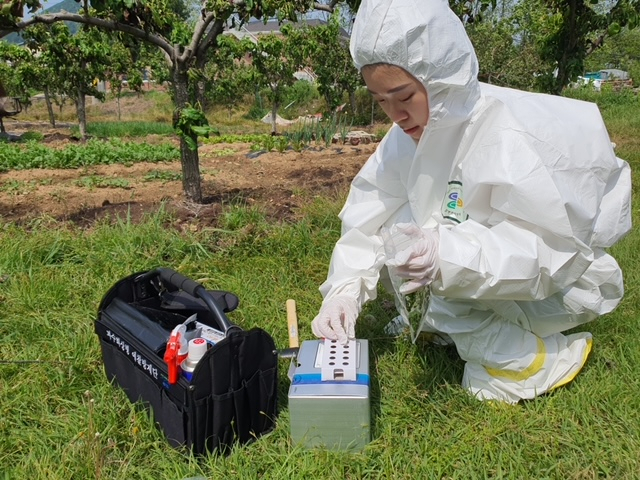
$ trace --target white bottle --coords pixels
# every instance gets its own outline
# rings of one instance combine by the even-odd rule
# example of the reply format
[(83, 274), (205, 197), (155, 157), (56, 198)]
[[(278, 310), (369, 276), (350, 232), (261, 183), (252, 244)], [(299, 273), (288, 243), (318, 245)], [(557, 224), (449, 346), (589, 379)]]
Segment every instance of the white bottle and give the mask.
[(180, 365), (183, 375), (187, 381), (191, 381), (194, 369), (198, 362), (205, 354), (208, 348), (207, 341), (203, 338), (196, 338), (189, 341), (188, 354), (186, 359)]

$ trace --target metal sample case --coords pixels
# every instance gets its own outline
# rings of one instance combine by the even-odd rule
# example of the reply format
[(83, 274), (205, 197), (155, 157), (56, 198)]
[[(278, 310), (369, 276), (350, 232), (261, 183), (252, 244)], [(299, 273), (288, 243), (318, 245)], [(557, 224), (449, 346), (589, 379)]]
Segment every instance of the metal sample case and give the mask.
[(370, 387), (368, 341), (359, 339), (349, 341), (346, 346), (331, 340), (320, 340), (304, 341), (300, 348), (288, 395), (292, 441), (296, 444), (302, 444), (306, 447), (322, 446), (334, 450), (347, 450), (360, 451), (370, 440)]

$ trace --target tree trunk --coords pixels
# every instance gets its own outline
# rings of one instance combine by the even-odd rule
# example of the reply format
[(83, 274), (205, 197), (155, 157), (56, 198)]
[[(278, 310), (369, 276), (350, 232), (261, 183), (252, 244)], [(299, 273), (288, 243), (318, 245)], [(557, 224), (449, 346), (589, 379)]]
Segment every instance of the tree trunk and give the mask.
[[(197, 136), (193, 135), (191, 137), (194, 141), (197, 147), (194, 150), (190, 149), (185, 139), (181, 135), (180, 140), (181, 161), (182, 165), (183, 189), (186, 199), (195, 203), (202, 203), (203, 199), (201, 187), (201, 180), (199, 168), (199, 159), (197, 145)], [(189, 104), (188, 80), (186, 69), (179, 66), (174, 66), (173, 79), (173, 85), (175, 92), (175, 101), (176, 111), (174, 115), (174, 123), (179, 117), (181, 110), (185, 108)]]
[(557, 62), (557, 74), (554, 80), (552, 93), (556, 95), (560, 95), (563, 89), (569, 82), (571, 72), (569, 71), (570, 63), (576, 61), (575, 54), (576, 46), (579, 40), (577, 36), (578, 29), (577, 24), (579, 15), (578, 10), (584, 11), (584, 6), (583, 1), (569, 0), (565, 8), (567, 9), (564, 13), (564, 20), (561, 33), (563, 39), (561, 45), (562, 49), (562, 53)]
[(371, 103), (371, 125), (375, 124), (374, 123), (374, 117), (375, 105), (375, 101), (372, 96)]
[(196, 84), (196, 100), (199, 105), (204, 109), (206, 104), (206, 89), (205, 82), (202, 80), (198, 80)]
[[(204, 78), (200, 75), (198, 75), (198, 79), (196, 82), (195, 89), (196, 101), (204, 110), (206, 103), (206, 82)], [(195, 67), (199, 72), (204, 72), (206, 64), (206, 56), (200, 56), (196, 58)]]
[(55, 119), (53, 107), (50, 96), (49, 88), (45, 86), (44, 89), (44, 93), (45, 103), (47, 108), (49, 119), (50, 124), (54, 129), (56, 127), (55, 123)]
[(277, 132), (277, 120), (276, 122), (277, 114), (277, 104), (273, 102), (271, 115), (272, 131), (272, 135), (275, 135)]
[(86, 140), (86, 96), (84, 92), (78, 87), (76, 102), (76, 108), (78, 119), (80, 136), (82, 140)]
[(349, 99), (350, 107), (352, 114), (354, 118), (357, 114), (357, 105), (355, 91), (349, 91)]

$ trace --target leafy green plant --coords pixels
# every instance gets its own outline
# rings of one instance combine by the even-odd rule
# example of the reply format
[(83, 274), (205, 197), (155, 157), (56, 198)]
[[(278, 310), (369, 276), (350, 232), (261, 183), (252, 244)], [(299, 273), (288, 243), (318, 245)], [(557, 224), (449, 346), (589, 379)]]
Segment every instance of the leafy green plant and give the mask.
[(351, 129), (352, 125), (348, 120), (346, 114), (339, 117), (337, 128), (341, 143), (346, 143), (347, 136)]
[(201, 109), (188, 105), (177, 113), (176, 118), (173, 125), (177, 134), (183, 138), (190, 150), (197, 150), (197, 136), (208, 137), (212, 133), (219, 134), (218, 130), (210, 126), (206, 117)]
[(290, 104), (301, 105), (309, 104), (312, 101), (318, 98), (318, 92), (316, 87), (307, 80), (299, 80), (284, 89), (283, 98), (283, 104), (286, 105)]
[(86, 188), (91, 190), (95, 188), (112, 188), (131, 189), (130, 181), (120, 178), (109, 178), (98, 175), (90, 175), (88, 176), (84, 176), (76, 181), (76, 185)]
[(236, 153), (236, 150), (229, 148), (224, 148), (220, 150), (213, 152), (213, 155), (217, 157), (228, 156), (232, 155)]
[[(348, 46), (348, 42), (344, 42), (341, 25), (343, 18), (339, 11), (334, 13), (325, 24), (312, 27), (307, 26), (294, 29), (289, 33), (293, 44), (304, 46), (308, 66), (312, 69), (316, 79), (317, 90), (322, 96), (326, 105), (326, 112), (335, 112), (337, 107), (343, 103), (347, 92), (353, 92), (362, 81), (358, 70), (354, 67)], [(296, 82), (296, 85), (303, 82)]]
[(333, 115), (316, 122), (315, 123), (315, 139), (316, 143), (323, 142), (325, 146), (329, 147), (332, 143), (335, 135), (338, 130), (338, 123), (335, 115)]
[(168, 182), (181, 180), (182, 176), (181, 172), (177, 172), (165, 170), (153, 170), (147, 174), (143, 177), (143, 181), (147, 182), (152, 181), (161, 181), (164, 183)]
[(305, 147), (305, 143), (299, 140), (292, 140), (291, 145), (294, 151), (297, 152), (301, 152)]
[(264, 138), (270, 136), (267, 134), (223, 134), (207, 138), (202, 141), (205, 144), (234, 143), (257, 143), (262, 142)]
[(36, 189), (36, 181), (29, 181), (13, 180), (13, 179), (2, 183), (0, 186), (0, 191), (6, 192), (12, 195), (20, 195), (28, 193)]
[(289, 146), (289, 139), (285, 136), (277, 136), (275, 140), (275, 147), (278, 152), (283, 153)]
[(44, 139), (44, 135), (42, 133), (33, 131), (27, 131), (20, 135), (20, 140), (23, 141), (41, 141)]
[(273, 151), (276, 145), (276, 143), (275, 136), (265, 136), (262, 140), (261, 144), (262, 148), (268, 152), (269, 152)]
[(285, 134), (288, 137), (293, 149), (296, 151), (300, 151), (310, 144), (316, 137), (316, 125), (318, 121), (314, 119), (310, 119), (298, 124), (294, 127), (288, 130)]
[(0, 144), (0, 170), (8, 171), (35, 168), (58, 168), (63, 169), (105, 164), (131, 164), (139, 162), (157, 162), (178, 160), (180, 156), (178, 149), (169, 143), (154, 145), (131, 142), (124, 142), (118, 139), (111, 139), (107, 141), (92, 139), (83, 144), (71, 144), (62, 149), (55, 149), (31, 140), (25, 144)]

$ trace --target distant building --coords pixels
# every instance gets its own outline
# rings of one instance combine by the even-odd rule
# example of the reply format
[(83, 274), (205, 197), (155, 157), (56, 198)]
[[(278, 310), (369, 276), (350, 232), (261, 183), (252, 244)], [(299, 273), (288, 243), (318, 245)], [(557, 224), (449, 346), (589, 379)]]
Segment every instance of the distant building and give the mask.
[(591, 80), (599, 80), (603, 81), (618, 80), (628, 80), (629, 76), (628, 72), (618, 69), (603, 69), (596, 72), (590, 72), (585, 74), (584, 77)]
[(609, 80), (629, 80), (629, 76), (628, 72), (622, 70), (616, 69), (604, 69), (600, 71), (601, 79), (606, 81)]
[[(281, 26), (289, 24), (298, 27), (308, 26), (312, 28), (327, 25), (326, 21), (319, 19), (306, 19), (295, 23), (290, 21), (279, 22), (276, 20), (270, 20), (265, 23), (262, 21), (253, 21), (246, 23), (239, 27), (235, 28), (229, 28), (223, 32), (223, 34), (232, 35), (240, 40), (248, 38), (255, 43), (260, 35), (275, 34), (280, 34)], [(317, 75), (309, 68), (304, 68), (293, 75), (299, 80), (304, 80), (314, 84), (317, 79)], [(349, 42), (349, 34), (341, 27), (341, 36), (345, 42)]]
[[(232, 35), (239, 39), (248, 38), (255, 42), (258, 36), (266, 34), (280, 34), (281, 25), (292, 25), (300, 27), (307, 26), (312, 28), (327, 25), (326, 21), (319, 19), (306, 19), (298, 22), (284, 21), (281, 23), (276, 20), (270, 20), (265, 23), (262, 21), (252, 21), (244, 24), (238, 28), (230, 28), (225, 30), (224, 34)], [(341, 27), (341, 36), (348, 42), (349, 34)]]
[(618, 69), (603, 69), (598, 71), (585, 73), (585, 76), (579, 76), (577, 82), (572, 86), (577, 87), (581, 85), (592, 85), (595, 91), (601, 91), (602, 85), (607, 82), (617, 84), (617, 88), (628, 86), (631, 86), (631, 81), (628, 72)]

